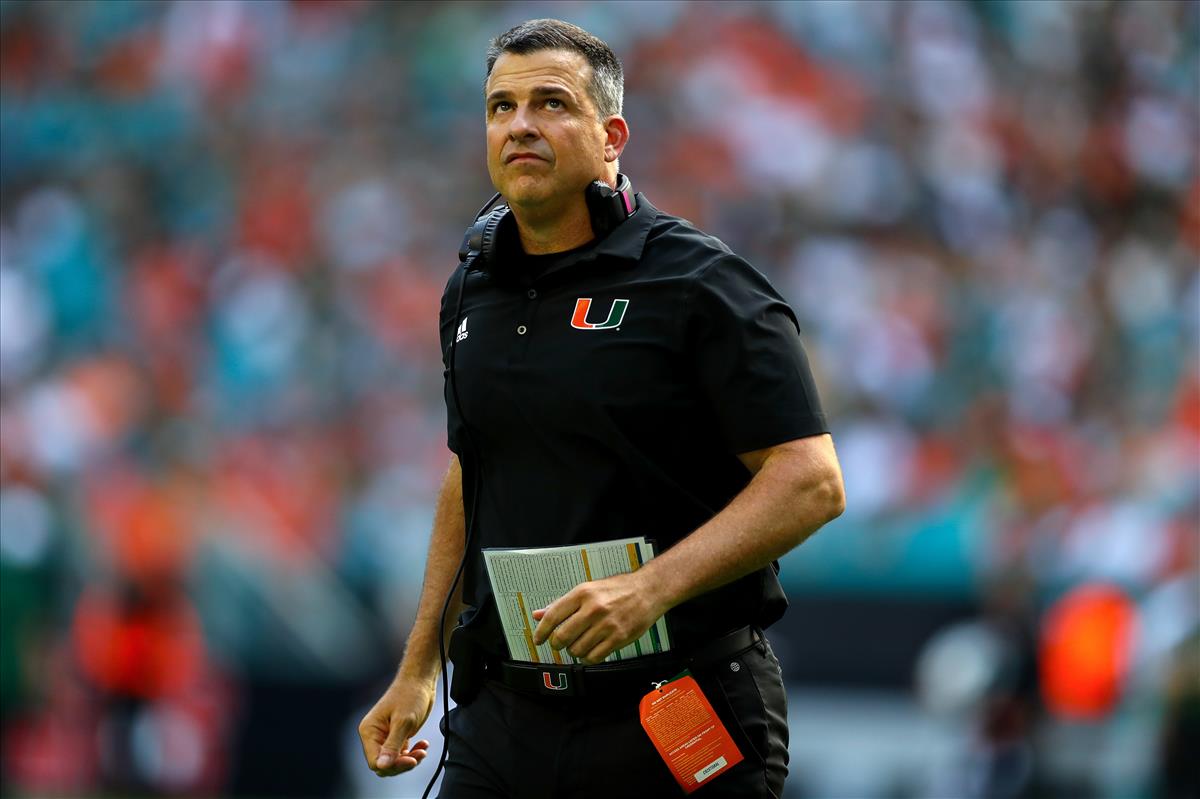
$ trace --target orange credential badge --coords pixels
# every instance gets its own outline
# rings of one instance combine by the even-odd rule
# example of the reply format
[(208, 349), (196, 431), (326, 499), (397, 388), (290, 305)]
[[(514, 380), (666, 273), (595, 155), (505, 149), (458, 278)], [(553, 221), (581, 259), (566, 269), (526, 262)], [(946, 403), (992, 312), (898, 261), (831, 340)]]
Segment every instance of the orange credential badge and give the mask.
[(641, 699), (639, 709), (641, 723), (659, 753), (684, 791), (689, 794), (741, 761), (743, 757), (693, 677), (686, 671), (677, 678), (659, 686)]

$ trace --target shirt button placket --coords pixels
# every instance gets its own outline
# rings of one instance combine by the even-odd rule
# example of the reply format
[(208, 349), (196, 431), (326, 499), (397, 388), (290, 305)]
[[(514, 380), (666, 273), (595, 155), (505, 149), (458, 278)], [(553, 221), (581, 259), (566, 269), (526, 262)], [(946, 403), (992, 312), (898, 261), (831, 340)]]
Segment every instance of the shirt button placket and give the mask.
[[(526, 293), (527, 298), (534, 300), (538, 299), (538, 289), (530, 288)], [(517, 335), (520, 336), (526, 335), (529, 330), (525, 325), (517, 325)], [(533, 313), (533, 308), (529, 308), (528, 313)]]
[[(527, 302), (524, 308), (524, 319), (522, 323), (518, 324), (515, 331), (518, 336), (526, 337), (529, 332), (529, 326), (533, 320), (533, 315), (536, 313), (538, 294), (537, 290), (531, 287), (527, 287), (526, 292)], [(525, 343), (520, 346), (521, 357), (523, 357), (530, 344), (529, 338), (525, 338)]]

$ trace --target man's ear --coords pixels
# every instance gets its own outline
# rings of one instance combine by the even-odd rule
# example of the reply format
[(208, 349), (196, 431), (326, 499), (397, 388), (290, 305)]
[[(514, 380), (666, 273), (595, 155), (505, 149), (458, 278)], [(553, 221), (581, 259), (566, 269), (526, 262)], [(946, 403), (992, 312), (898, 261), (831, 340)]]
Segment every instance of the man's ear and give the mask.
[(630, 133), (626, 120), (620, 116), (610, 116), (604, 124), (606, 139), (604, 150), (604, 159), (607, 164), (618, 160), (629, 139)]

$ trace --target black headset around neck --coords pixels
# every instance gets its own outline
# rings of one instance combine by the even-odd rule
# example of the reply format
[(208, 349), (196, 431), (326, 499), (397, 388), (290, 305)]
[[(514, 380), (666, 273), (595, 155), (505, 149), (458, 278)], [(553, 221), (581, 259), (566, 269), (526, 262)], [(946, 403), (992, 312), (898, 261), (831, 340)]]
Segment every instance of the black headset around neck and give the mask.
[[(593, 231), (597, 238), (602, 238), (636, 211), (636, 201), (629, 177), (618, 173), (616, 189), (599, 180), (593, 181), (584, 192)], [(502, 222), (512, 211), (497, 192), (477, 213), (475, 221), (465, 234), (459, 249), (459, 259), (467, 268), (490, 269), (492, 259), (496, 251), (496, 238)]]

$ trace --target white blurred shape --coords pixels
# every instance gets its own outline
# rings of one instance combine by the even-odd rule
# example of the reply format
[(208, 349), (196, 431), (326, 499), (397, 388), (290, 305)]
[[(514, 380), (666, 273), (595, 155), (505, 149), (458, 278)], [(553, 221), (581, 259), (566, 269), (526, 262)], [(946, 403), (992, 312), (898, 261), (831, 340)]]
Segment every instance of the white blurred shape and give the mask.
[(908, 210), (912, 200), (912, 184), (903, 166), (891, 149), (867, 143), (858, 143), (839, 148), (829, 171), (826, 189), (821, 195), (828, 207), (841, 217), (856, 221), (863, 220), (878, 223), (894, 222)]
[[(0, 385), (9, 385), (27, 376), (36, 368), (42, 357), (49, 327), (49, 318), (44, 298), (36, 285), (20, 272), (2, 264), (6, 259), (0, 254)], [(7, 236), (0, 232), (0, 253), (5, 249)]]
[(1194, 130), (1187, 113), (1179, 105), (1162, 98), (1143, 97), (1135, 101), (1127, 119), (1124, 131), (1125, 150), (1132, 166), (1143, 178), (1171, 188), (1185, 185), (1194, 164), (1196, 144)]
[(12, 485), (0, 490), (0, 559), (21, 568), (35, 567), (45, 559), (51, 543), (51, 512), (43, 496), (31, 488), (20, 485)]
[(847, 503), (847, 515), (870, 517), (885, 511), (900, 501), (909, 489), (915, 445), (912, 433), (897, 423), (881, 421), (865, 421), (852, 424), (838, 434), (839, 458), (843, 467), (847, 494), (850, 499)]
[(797, 248), (792, 258), (790, 297), (804, 318), (818, 321), (817, 332), (844, 328), (861, 315), (869, 312), (870, 297), (874, 284), (868, 266), (872, 254), (858, 242), (849, 238), (826, 236), (815, 236), (803, 241)]
[(1155, 498), (1166, 507), (1183, 508), (1200, 490), (1200, 454), (1197, 449), (1194, 437), (1180, 434), (1180, 430), (1167, 427), (1151, 439), (1136, 455), (1133, 479), (1133, 491), (1136, 495)]
[(753, 97), (744, 99), (736, 113), (730, 115), (724, 128), (737, 159), (746, 175), (769, 186), (795, 190), (813, 189), (836, 152), (836, 142), (825, 128), (807, 108), (798, 103), (763, 97)]
[(1174, 298), (1173, 280), (1162, 252), (1142, 240), (1127, 240), (1120, 245), (1114, 254), (1105, 285), (1106, 297), (1110, 306), (1126, 327), (1136, 327), (1152, 323), (1165, 317), (1172, 309)]
[(302, 296), (292, 279), (278, 272), (262, 272), (248, 276), (232, 289), (220, 312), (222, 324), (238, 351), (257, 370), (274, 375), (286, 369), (297, 353), (308, 327), (309, 315)]
[(726, 120), (731, 116), (730, 109), (737, 108), (751, 96), (766, 91), (766, 84), (758, 64), (739, 52), (728, 50), (721, 50), (693, 63), (681, 77), (680, 93), (688, 110), (698, 121), (715, 123)]
[(207, 0), (203, 2), (174, 2), (162, 17), (162, 52), (159, 63), (160, 76), (173, 84), (195, 84), (205, 88), (214, 88), (223, 78), (223, 73), (244, 54), (280, 45), (285, 28), (287, 10), (284, 4), (262, 0), (243, 2), (236, 0)]
[(916, 665), (916, 693), (922, 705), (933, 714), (948, 716), (965, 715), (978, 706), (999, 678), (1007, 646), (994, 632), (980, 622), (968, 622), (954, 625), (940, 631), (927, 642), (918, 657)]
[(80, 466), (95, 447), (96, 439), (91, 421), (91, 410), (81, 396), (61, 383), (57, 382), (37, 385), (24, 400), (23, 409), (26, 421), (25, 428), (31, 431), (30, 444), (34, 459), (42, 466), (56, 472), (72, 471)]
[(327, 247), (334, 261), (344, 268), (356, 271), (374, 267), (400, 250), (408, 239), (408, 227), (409, 211), (403, 199), (393, 187), (382, 179), (367, 179), (352, 184), (337, 192), (324, 209), (322, 216), (323, 232)]
[(159, 788), (178, 790), (193, 785), (199, 777), (204, 764), (204, 746), (202, 734), (194, 720), (186, 714), (166, 705), (142, 709), (135, 718), (131, 732), (133, 761), (138, 772)]
[(1096, 231), (1092, 223), (1075, 209), (1063, 207), (1046, 212), (1037, 225), (1030, 248), (1030, 264), (1035, 278), (1047, 285), (1057, 294), (1079, 291), (1089, 274), (1095, 269), (1096, 257)]
[(1107, 504), (1100, 504), (1080, 514), (1067, 530), (1059, 565), (1062, 575), (1069, 578), (1110, 580), (1132, 585), (1150, 584), (1169, 555), (1169, 536), (1160, 516), (1145, 505), (1130, 501), (1117, 501)]
[(772, 94), (762, 65), (742, 53), (724, 50), (709, 55), (695, 63), (683, 77), (681, 92), (688, 111), (700, 126), (706, 126), (725, 139), (746, 176), (769, 187), (802, 190), (814, 188), (836, 150), (835, 140), (807, 106), (795, 97), (780, 97)]
[[(1177, 646), (1183, 643), (1200, 625), (1200, 604), (1196, 601), (1200, 594), (1200, 579), (1193, 573), (1176, 578), (1151, 590), (1142, 602), (1139, 609), (1139, 631), (1135, 661), (1138, 665), (1156, 666), (1163, 663)], [(1152, 674), (1152, 681), (1162, 675)]]
[(1058, 297), (1021, 292), (1009, 298), (1000, 315), (999, 359), (1008, 377), (1009, 389), (1014, 411), (1024, 419), (1048, 423), (1062, 421), (1070, 411), (1068, 390), (1074, 377), (1092, 349), (1093, 333), (1090, 322)]
[(1079, 67), (1080, 53), (1075, 15), (1079, 13), (1078, 7), (1085, 4), (1055, 0), (1039, 0), (1039, 2), (1016, 2), (1006, 7), (1006, 12), (1012, 15), (1015, 31), (1011, 39), (1016, 56), (1029, 64), (1057, 74), (1072, 74)]
[(946, 194), (970, 194), (971, 190), (964, 187), (978, 181), (990, 186), (995, 185), (1000, 173), (1001, 159), (996, 145), (980, 126), (958, 122), (951, 124), (938, 125), (926, 139), (923, 159), (928, 176)]
[(858, 331), (849, 364), (861, 389), (881, 403), (892, 407), (903, 406), (917, 400), (921, 391), (927, 386), (933, 375), (933, 358), (918, 329), (910, 320), (896, 313), (880, 312), (864, 320), (864, 324)]
[(911, 83), (919, 107), (932, 116), (941, 117), (985, 111), (991, 97), (989, 76), (972, 39), (973, 27), (963, 7), (951, 4), (926, 2), (913, 5), (907, 22), (908, 62)]
[(881, 43), (891, 36), (894, 20), (900, 9), (896, 4), (875, 2), (871, 0), (809, 0), (801, 3), (766, 3), (762, 10), (776, 17), (798, 40), (817, 43), (820, 53), (833, 53), (858, 65), (882, 60), (884, 53)]
[(1009, 396), (1009, 410), (1013, 417), (1024, 422), (1039, 424), (1062, 424), (1071, 413), (1071, 401), (1067, 391), (1060, 386), (1048, 381), (1031, 381), (1011, 385)]

